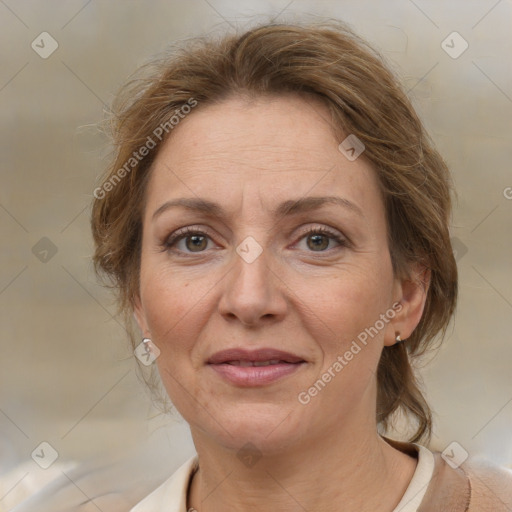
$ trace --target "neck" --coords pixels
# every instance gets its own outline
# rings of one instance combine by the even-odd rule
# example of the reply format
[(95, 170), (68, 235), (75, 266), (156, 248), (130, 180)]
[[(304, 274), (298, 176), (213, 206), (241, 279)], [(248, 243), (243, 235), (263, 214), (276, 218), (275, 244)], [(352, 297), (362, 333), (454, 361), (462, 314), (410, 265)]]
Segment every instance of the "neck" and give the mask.
[(187, 509), (191, 507), (200, 512), (211, 512), (235, 510), (245, 512), (267, 510), (282, 512), (293, 510), (321, 510), (327, 512), (343, 511), (348, 512), (392, 511), (401, 499), (413, 475), (417, 461), (393, 448), (380, 437), (375, 428), (369, 432), (360, 429), (324, 435), (321, 439), (308, 439), (308, 443), (279, 453), (263, 453), (260, 457), (241, 461), (236, 451), (206, 442), (196, 432), (192, 432), (199, 458), (199, 469), (192, 482)]

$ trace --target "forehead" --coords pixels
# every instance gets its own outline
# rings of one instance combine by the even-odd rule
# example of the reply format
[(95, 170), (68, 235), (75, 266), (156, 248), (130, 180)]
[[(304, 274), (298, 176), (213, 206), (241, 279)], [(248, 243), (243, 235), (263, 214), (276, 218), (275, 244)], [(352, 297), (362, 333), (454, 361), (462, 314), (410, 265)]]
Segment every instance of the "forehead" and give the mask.
[(236, 199), (237, 194), (250, 192), (259, 197), (303, 196), (309, 193), (330, 195), (338, 193), (360, 202), (362, 207), (376, 199), (375, 194), (380, 195), (375, 174), (370, 163), (361, 157), (351, 162), (338, 150), (340, 142), (334, 134), (329, 109), (319, 100), (290, 95), (273, 97), (260, 97), (253, 99), (233, 97), (218, 103), (198, 107), (177, 125), (161, 148), (153, 165), (147, 196), (148, 204), (183, 196), (206, 196), (227, 201)]

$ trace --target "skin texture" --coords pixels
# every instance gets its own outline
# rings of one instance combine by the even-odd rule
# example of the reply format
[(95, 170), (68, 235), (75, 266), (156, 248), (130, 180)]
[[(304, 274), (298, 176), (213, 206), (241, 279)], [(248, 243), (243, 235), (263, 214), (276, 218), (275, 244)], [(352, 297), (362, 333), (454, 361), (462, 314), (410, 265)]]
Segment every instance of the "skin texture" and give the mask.
[[(398, 280), (393, 274), (388, 245), (384, 205), (374, 170), (363, 155), (351, 162), (339, 151), (326, 108), (315, 101), (292, 95), (251, 99), (233, 96), (220, 103), (199, 107), (176, 127), (155, 160), (147, 192), (143, 224), (140, 293), (134, 312), (142, 332), (162, 351), (156, 364), (171, 400), (189, 424), (201, 464), (191, 487), (189, 505), (201, 512), (221, 510), (341, 510), (348, 511), (393, 510), (408, 485), (417, 462), (388, 445), (378, 436), (376, 426), (376, 371), (382, 347), (393, 344), (397, 333), (406, 340), (421, 318), (426, 292), (415, 280)], [(224, 381), (206, 362), (216, 351), (231, 348), (275, 348), (296, 354), (306, 361), (296, 372), (268, 385), (246, 389)], [(377, 322), (398, 301), (401, 309), (306, 406), (298, 401), (298, 395), (312, 386), (348, 349), (360, 333)], [(352, 203), (352, 207), (328, 203), (309, 211), (275, 214), (276, 207), (286, 201), (334, 195)], [(166, 202), (180, 198), (198, 198), (220, 204), (222, 217), (178, 206), (160, 209)], [(257, 241), (263, 252), (249, 264), (235, 250), (250, 235)], [(242, 463), (236, 453), (250, 441), (262, 457), (250, 467)], [(186, 226), (205, 232), (206, 238), (183, 238), (168, 248), (169, 236)], [(316, 232), (326, 228), (335, 236)]]

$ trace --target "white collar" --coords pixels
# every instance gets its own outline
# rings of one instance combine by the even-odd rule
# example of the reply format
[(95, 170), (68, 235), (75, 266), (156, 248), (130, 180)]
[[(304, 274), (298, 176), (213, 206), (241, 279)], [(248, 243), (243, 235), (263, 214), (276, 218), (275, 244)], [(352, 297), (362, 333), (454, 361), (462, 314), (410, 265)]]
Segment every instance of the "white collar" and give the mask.
[(197, 467), (199, 458), (195, 455), (189, 459), (181, 466), (177, 469), (173, 475), (134, 507), (130, 512), (187, 512), (187, 493), (191, 476)]

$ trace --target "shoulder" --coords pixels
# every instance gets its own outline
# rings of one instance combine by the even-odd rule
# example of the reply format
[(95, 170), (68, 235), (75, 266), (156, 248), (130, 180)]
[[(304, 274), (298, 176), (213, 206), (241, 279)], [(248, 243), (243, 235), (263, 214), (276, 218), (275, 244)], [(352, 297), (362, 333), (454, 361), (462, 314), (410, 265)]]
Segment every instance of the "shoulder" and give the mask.
[(494, 465), (484, 461), (469, 459), (462, 464), (457, 465), (436, 451), (434, 472), (426, 493), (418, 512), (442, 511), (447, 510), (455, 512), (512, 512), (512, 471)]
[[(425, 460), (425, 453), (433, 463), (428, 472), (427, 486), (416, 512), (512, 512), (512, 471), (495, 465), (487, 461), (471, 458), (466, 459), (463, 463), (458, 464), (453, 454), (436, 452), (416, 444), (400, 442), (385, 438), (386, 441), (399, 450), (414, 457)], [(425, 487), (425, 480), (422, 480), (423, 490)]]
[(470, 460), (464, 466), (464, 470), (467, 475), (471, 485), (471, 500), (468, 512), (484, 512), (488, 511), (497, 512), (508, 512), (512, 511), (512, 471), (491, 464), (485, 461)]

